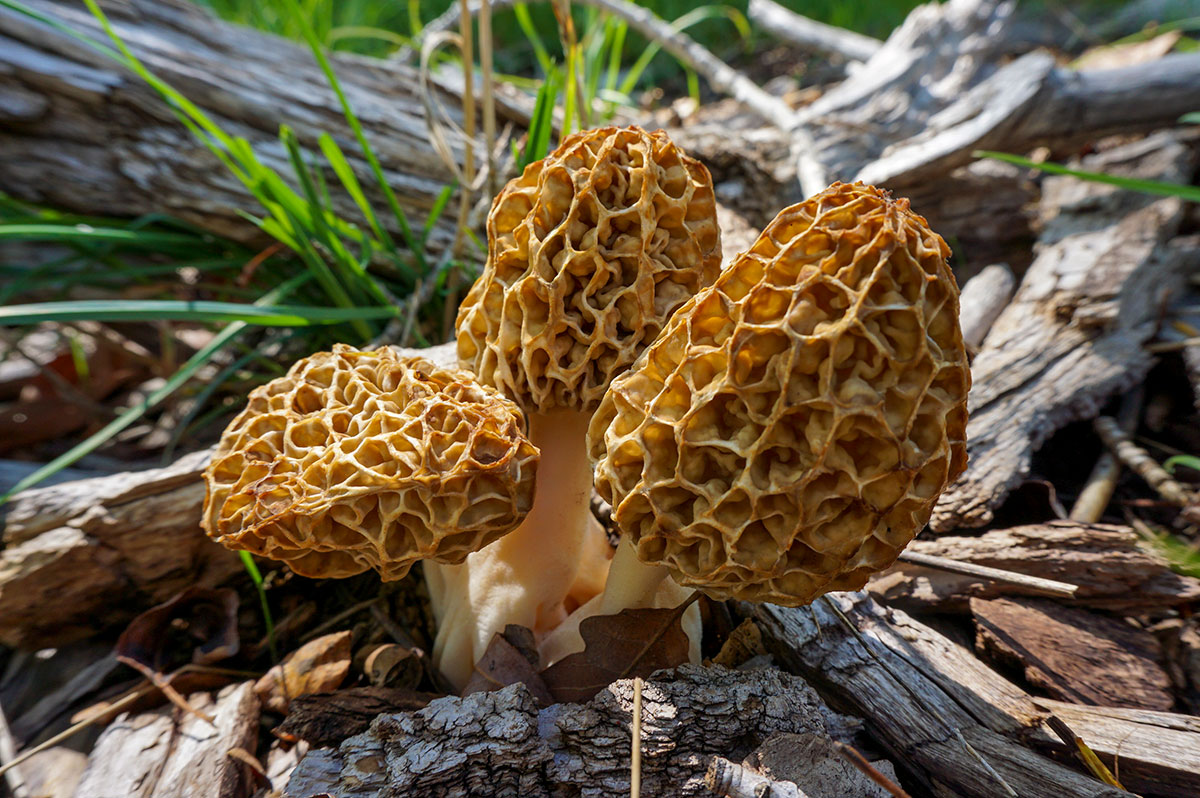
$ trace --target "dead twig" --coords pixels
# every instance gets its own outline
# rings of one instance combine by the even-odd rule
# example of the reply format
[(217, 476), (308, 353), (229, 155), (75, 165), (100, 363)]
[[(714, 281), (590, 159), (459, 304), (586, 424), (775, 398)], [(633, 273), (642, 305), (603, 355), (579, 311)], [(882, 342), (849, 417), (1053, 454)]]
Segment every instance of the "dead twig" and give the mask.
[(1105, 444), (1125, 466), (1136, 473), (1165, 500), (1181, 507), (1187, 507), (1195, 501), (1195, 497), (1181, 484), (1172, 478), (1168, 472), (1143, 449), (1131, 440), (1130, 436), (1122, 430), (1116, 419), (1108, 416), (1100, 416), (1095, 419), (1094, 427)]
[(642, 745), (641, 732), (642, 698), (643, 679), (635, 676), (633, 684), (633, 700), (631, 734), (631, 766), (630, 789), (631, 798), (640, 798), (641, 786), (641, 749)]
[(747, 13), (749, 18), (783, 40), (815, 52), (837, 55), (849, 62), (861, 62), (869, 60), (883, 44), (880, 40), (845, 29), (825, 24), (800, 15), (770, 0), (749, 0)]
[[(1070, 520), (1082, 523), (1094, 523), (1100, 520), (1112, 497), (1121, 469), (1121, 463), (1111, 451), (1105, 451), (1098, 459), (1083, 489), (1077, 499), (1068, 516)], [(1118, 416), (1119, 427), (1127, 435), (1132, 434), (1136, 428), (1144, 393), (1141, 385), (1124, 396)]]
[(1075, 585), (1044, 578), (1026, 575), (997, 568), (906, 550), (900, 554), (899, 559), (904, 562), (945, 571), (984, 578), (990, 580), (1019, 586), (1044, 595), (1070, 599), (1074, 598), (1079, 588)]

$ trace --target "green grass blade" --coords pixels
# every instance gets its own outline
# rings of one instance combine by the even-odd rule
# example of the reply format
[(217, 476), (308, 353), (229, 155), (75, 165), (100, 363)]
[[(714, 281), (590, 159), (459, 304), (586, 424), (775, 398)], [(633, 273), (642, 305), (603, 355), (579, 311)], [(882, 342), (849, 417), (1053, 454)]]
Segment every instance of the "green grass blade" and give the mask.
[(319, 137), (318, 144), (327, 161), (344, 188), (360, 210), (377, 240), (388, 249), (394, 251), (395, 247), (390, 235), (380, 222), (373, 208), (363, 192), (361, 184), (341, 149), (331, 135), (326, 132)]
[(197, 235), (182, 233), (170, 233), (123, 228), (37, 223), (14, 224), (0, 223), (0, 239), (18, 239), (26, 241), (43, 242), (97, 244), (101, 243), (116, 244), (132, 248), (158, 250), (177, 249), (194, 252), (198, 244)]
[(1190, 112), (1180, 117), (1179, 122), (1183, 124), (1200, 124), (1200, 112)]
[[(724, 5), (710, 5), (697, 8), (671, 22), (670, 26), (677, 31), (682, 31), (704, 20), (724, 17), (728, 19), (737, 29), (743, 40), (748, 40), (750, 35), (750, 27), (745, 15), (733, 7)], [(652, 41), (628, 71), (619, 88), (620, 93), (627, 96), (631, 95), (646, 68), (661, 49), (661, 44)]]
[(401, 309), (390, 306), (331, 308), (304, 306), (246, 304), (206, 301), (143, 300), (88, 300), (24, 304), (0, 307), (0, 325), (24, 325), (50, 321), (57, 322), (85, 321), (155, 321), (234, 322), (258, 326), (308, 326), (393, 318), (402, 314)]
[(421, 240), (423, 246), (448, 204), (458, 184), (455, 181), (443, 187), (431, 208), (422, 231)]
[(547, 49), (541, 39), (531, 18), (528, 7), (525, 3), (514, 3), (513, 12), (517, 22), (529, 43), (542, 70), (544, 77), (548, 77), (555, 67)]
[(302, 31), (320, 67), (324, 73), (341, 106), (343, 114), (372, 170), (390, 208), (400, 227), (406, 245), (412, 252), (421, 274), (427, 271), (424, 255), (418, 246), (407, 219), (390, 185), (385, 178), (381, 165), (367, 139), (360, 122), (353, 110), (311, 25), (299, 10), (296, 0), (287, 0), (293, 12), (298, 16)]
[(260, 601), (260, 605), (267, 633), (269, 648), (273, 662), (279, 662), (279, 655), (276, 643), (274, 624), (265, 590), (263, 578), (252, 556), (249, 552), (242, 550), (239, 555), (245, 569), (250, 576), (255, 586)]
[(1163, 463), (1163, 467), (1168, 473), (1173, 474), (1178, 466), (1183, 466), (1193, 470), (1200, 471), (1200, 457), (1192, 455), (1176, 455), (1169, 458)]
[[(142, 417), (147, 411), (160, 403), (188, 380), (230, 341), (248, 328), (243, 322), (235, 322), (222, 329), (203, 347), (190, 358), (159, 388), (147, 396), (143, 402), (125, 411), (103, 428), (62, 455), (20, 480), (7, 492), (0, 497), (0, 505), (6, 503), (12, 496), (37, 484), (94, 451)], [(301, 275), (278, 287), (264, 296), (261, 301), (264, 305), (284, 298), (310, 278), (306, 275)]]
[(974, 151), (973, 156), (977, 158), (988, 158), (1057, 175), (1065, 175), (1088, 181), (1110, 185), (1120, 188), (1154, 195), (1175, 197), (1194, 202), (1200, 202), (1200, 187), (1148, 180), (1123, 177), (1085, 170), (1074, 169), (1051, 163), (1040, 163), (1017, 155), (991, 151)]

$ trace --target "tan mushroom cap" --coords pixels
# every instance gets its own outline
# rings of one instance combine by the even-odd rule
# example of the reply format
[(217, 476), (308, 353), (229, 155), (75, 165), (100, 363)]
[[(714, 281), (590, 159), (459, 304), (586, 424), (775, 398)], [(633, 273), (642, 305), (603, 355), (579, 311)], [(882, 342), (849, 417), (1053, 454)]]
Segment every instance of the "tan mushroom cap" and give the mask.
[(629, 367), (646, 344), (655, 339), (671, 313), (716, 277), (720, 266), (720, 245), (711, 175), (702, 164), (687, 156), (660, 131), (610, 127), (573, 134), (549, 156), (530, 165), (498, 195), (487, 220), (488, 256), (485, 268), (460, 307), (457, 322), (459, 360), (484, 382), (502, 389), (528, 410), (594, 410), (613, 376)]
[(859, 589), (871, 573), (888, 566), (926, 523), (939, 493), (966, 467), (966, 400), (971, 378), (958, 319), (958, 290), (946, 260), (950, 249), (907, 204), (871, 186), (835, 184), (811, 199), (784, 210), (717, 280), (676, 313), (661, 336), (629, 371), (615, 380), (589, 426), (589, 446), (596, 465), (597, 488), (643, 561), (667, 565), (676, 580), (718, 598), (735, 598), (798, 606), (830, 590)]
[(250, 392), (249, 404), (226, 429), (205, 476), (207, 491), (202, 524), (208, 534), (227, 547), (284, 561), (298, 574), (313, 577), (347, 577), (374, 567), (386, 581), (403, 577), (417, 560), (428, 558), (454, 564), (513, 529), (532, 507), (538, 451), (525, 437), (523, 415), (512, 401), (477, 383), (468, 372), (441, 368), (422, 358), (404, 358), (388, 348), (361, 352), (347, 345), (296, 362), (286, 375)]

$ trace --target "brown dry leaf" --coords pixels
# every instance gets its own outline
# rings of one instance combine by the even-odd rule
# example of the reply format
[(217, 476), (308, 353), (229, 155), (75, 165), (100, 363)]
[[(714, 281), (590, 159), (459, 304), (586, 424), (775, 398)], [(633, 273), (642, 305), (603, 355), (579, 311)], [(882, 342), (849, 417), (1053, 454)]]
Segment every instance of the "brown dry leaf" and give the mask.
[(349, 672), (351, 664), (351, 631), (343, 631), (322, 636), (307, 643), (287, 656), (282, 663), (271, 668), (255, 685), (255, 690), (265, 707), (276, 712), (286, 714), (291, 701), (300, 696), (334, 690), (340, 685)]
[(381, 687), (402, 687), (415, 688), (424, 676), (425, 670), (421, 651), (394, 643), (378, 645), (368, 653), (363, 663), (363, 672), (372, 686)]
[(234, 590), (193, 587), (137, 616), (119, 637), (114, 650), (114, 655), (140, 664), (150, 671), (162, 674), (188, 663), (203, 665), (217, 662), (232, 656), (240, 650), (237, 623), (238, 596)]
[[(515, 629), (524, 629), (532, 639), (532, 631), (510, 624), (503, 634), (495, 634), (483, 656), (476, 664), (473, 672), (462, 692), (463, 697), (473, 693), (497, 690), (514, 683), (524, 683), (541, 706), (547, 706), (554, 703), (554, 698), (542, 677), (537, 673), (536, 662), (529, 659), (528, 654), (510, 640), (509, 633)], [(524, 644), (523, 635), (515, 633), (518, 644)]]
[(372, 720), (381, 713), (414, 711), (422, 708), (438, 695), (402, 688), (362, 687), (300, 697), (293, 701), (288, 716), (272, 733), (282, 740), (289, 742), (304, 740), (315, 746), (337, 746), (342, 740), (366, 730)]
[(579, 628), (585, 644), (585, 650), (566, 657), (543, 671), (541, 675), (555, 700), (562, 702), (586, 702), (614, 681), (637, 676), (647, 678), (656, 670), (675, 667), (688, 661), (689, 641), (682, 628), (681, 619), (684, 612), (699, 597), (699, 593), (695, 593), (686, 601), (673, 609), (627, 609), (614, 616), (596, 616), (583, 620)]
[(761, 631), (753, 619), (746, 618), (737, 626), (725, 641), (720, 650), (712, 659), (713, 664), (720, 665), (731, 668), (736, 668), (747, 661), (756, 656), (767, 653), (763, 643)]

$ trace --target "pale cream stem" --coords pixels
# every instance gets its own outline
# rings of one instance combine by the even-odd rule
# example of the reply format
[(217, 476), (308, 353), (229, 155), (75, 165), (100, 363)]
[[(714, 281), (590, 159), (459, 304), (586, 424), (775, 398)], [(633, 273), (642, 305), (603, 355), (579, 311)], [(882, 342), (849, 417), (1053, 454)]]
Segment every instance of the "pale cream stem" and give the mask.
[(463, 686), (494, 635), (510, 624), (526, 625), (540, 635), (558, 625), (567, 615), (563, 603), (577, 581), (583, 555), (596, 549), (587, 545), (587, 536), (602, 534), (591, 521), (590, 502), (593, 481), (592, 470), (586, 453), (585, 438), (590, 414), (576, 410), (529, 414), (530, 439), (541, 451), (533, 508), (519, 527), (499, 540), (468, 557), (464, 565), (450, 566), (425, 563), (437, 628), (432, 660), (456, 686)]

